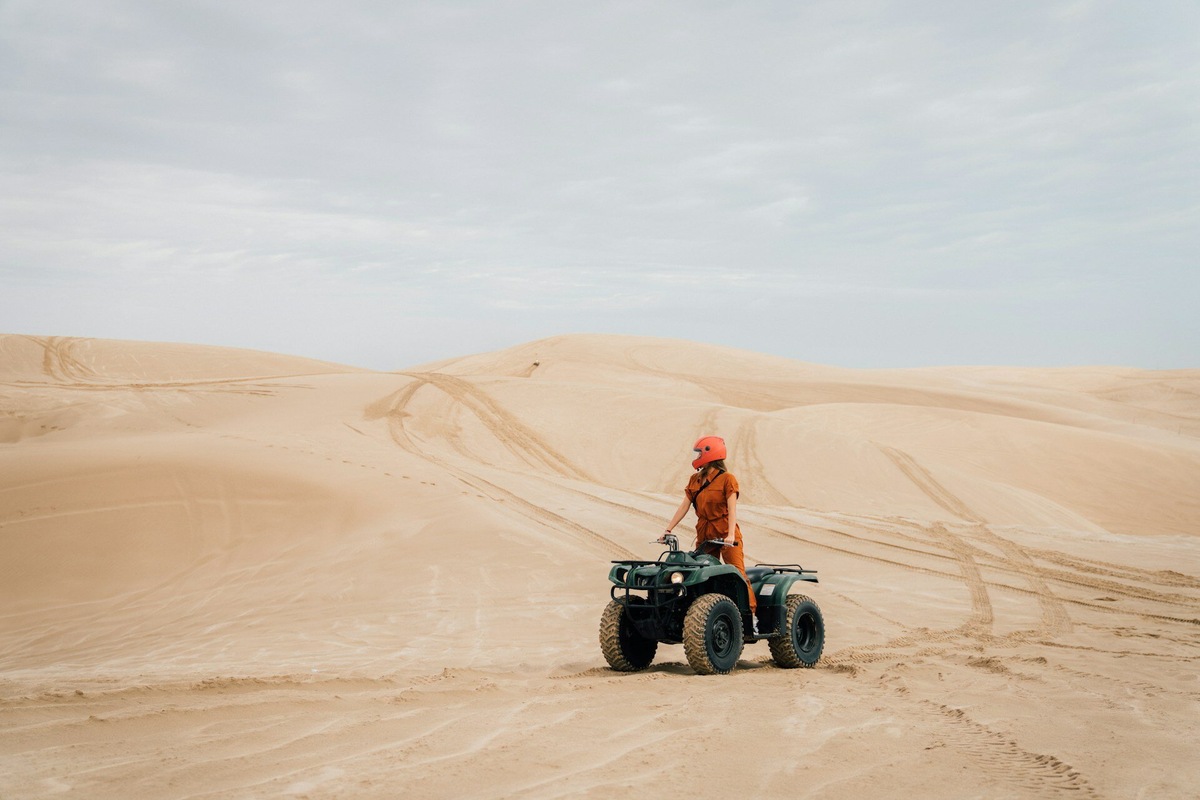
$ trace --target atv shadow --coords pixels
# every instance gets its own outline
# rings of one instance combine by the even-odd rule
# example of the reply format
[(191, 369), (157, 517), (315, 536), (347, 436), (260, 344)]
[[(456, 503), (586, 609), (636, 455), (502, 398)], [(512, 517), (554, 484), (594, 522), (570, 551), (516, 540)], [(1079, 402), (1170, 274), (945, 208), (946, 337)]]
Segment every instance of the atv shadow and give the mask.
[[(690, 665), (685, 662), (664, 661), (655, 663), (642, 670), (635, 672), (623, 672), (601, 668), (602, 673), (619, 676), (631, 676), (654, 674), (686, 676), (696, 676), (697, 674)], [(764, 670), (772, 671), (780, 669), (771, 661), (759, 661), (739, 660), (729, 675), (745, 672), (756, 672)]]
[[(615, 670), (607, 666), (596, 666), (576, 671), (568, 667), (549, 676), (555, 679), (571, 679), (575, 680), (601, 678), (610, 679), (614, 678), (643, 679), (650, 676), (696, 676), (695, 671), (684, 661), (662, 661), (651, 665), (644, 669), (631, 672)], [(774, 671), (780, 669), (771, 660), (739, 660), (732, 673), (749, 672)]]

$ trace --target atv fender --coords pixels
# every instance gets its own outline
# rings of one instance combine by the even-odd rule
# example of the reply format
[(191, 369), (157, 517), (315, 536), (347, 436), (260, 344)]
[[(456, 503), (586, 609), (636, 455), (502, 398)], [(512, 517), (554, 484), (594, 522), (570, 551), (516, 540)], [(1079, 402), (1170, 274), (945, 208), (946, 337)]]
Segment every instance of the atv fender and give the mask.
[(818, 583), (817, 575), (810, 573), (776, 572), (767, 575), (761, 580), (752, 584), (757, 598), (757, 615), (759, 619), (758, 628), (760, 632), (776, 631), (792, 587), (798, 581)]
[(768, 575), (762, 580), (753, 584), (760, 608), (763, 604), (783, 606), (786, 602), (786, 598), (795, 582), (800, 581), (818, 583), (816, 574), (806, 573), (802, 574), (777, 572)]
[(684, 586), (700, 592), (716, 591), (726, 595), (735, 602), (743, 614), (749, 614), (749, 588), (745, 579), (736, 569), (728, 565), (719, 564), (693, 571), (684, 581)]

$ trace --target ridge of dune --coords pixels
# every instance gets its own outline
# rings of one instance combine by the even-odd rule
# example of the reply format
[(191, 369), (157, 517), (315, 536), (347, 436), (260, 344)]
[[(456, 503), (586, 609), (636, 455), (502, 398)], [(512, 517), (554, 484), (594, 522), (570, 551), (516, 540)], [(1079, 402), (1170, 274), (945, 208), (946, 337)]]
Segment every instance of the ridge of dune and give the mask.
[[(1157, 425), (1173, 432), (1200, 435), (1193, 404), (1200, 396), (1200, 370), (1151, 371), (1120, 367), (1025, 368), (1005, 367), (953, 367), (894, 369), (853, 369), (815, 364), (725, 347), (646, 337), (572, 334), (535, 341), (496, 352), (450, 359), (426, 369), (479, 378), (534, 377), (541, 380), (587, 384), (673, 387), (706, 393), (712, 400), (738, 406), (753, 398), (764, 411), (830, 403), (878, 403), (989, 412), (1071, 424), (1068, 417), (1107, 419), (1119, 424)], [(738, 388), (748, 383), (753, 389), (739, 393)]]
[[(664, 473), (638, 453), (683, 450), (698, 430), (711, 431), (745, 444), (757, 479), (747, 497), (822, 509), (841, 506), (881, 515), (898, 509), (917, 514), (947, 513), (888, 454), (901, 449), (964, 485), (959, 487), (1008, 523), (1025, 521), (1021, 511), (1032, 511), (1042, 523), (1053, 506), (1065, 527), (1097, 524), (1120, 533), (1159, 532), (1194, 533), (1200, 529), (1200, 507), (1194, 492), (1200, 424), (1194, 401), (1200, 398), (1200, 371), (1151, 372), (1118, 368), (1072, 368), (1065, 371), (1000, 368), (855, 370), (802, 363), (733, 349), (636, 337), (573, 334), (442, 363), (437, 370), (483, 386), (506, 407), (549, 407), (538, 422), (556, 452), (605, 485), (668, 492), (685, 478), (686, 465)], [(1143, 502), (1128, 504), (1110, 492), (1111, 484), (1133, 486)], [(1044, 499), (1032, 504), (1019, 501), (1033, 492)], [(480, 452), (481, 458), (500, 459), (502, 451)], [(454, 404), (454, 397), (442, 395), (429, 400)], [(1152, 396), (1143, 389), (1148, 386), (1166, 387)], [(629, 419), (643, 423), (630, 430)], [(600, 455), (607, 446), (614, 458)]]
[(238, 348), (174, 343), (140, 342), (73, 337), (0, 334), (0, 380), (66, 384), (97, 384), (127, 382), (139, 384), (205, 380), (229, 380), (309, 374), (352, 372), (365, 370), (306, 358)]
[[(1200, 370), (953, 368), (855, 371), (697, 343), (627, 336), (569, 335), (386, 373), (229, 348), (48, 337), (0, 336), (0, 750), (0, 796), (172, 797), (197, 795), (418, 796), (596, 796), (639, 791), (733, 792), (751, 785), (784, 796), (1187, 796), (1200, 780), (1190, 756), (1200, 641)], [(731, 677), (697, 679), (669, 646), (648, 672), (622, 676), (605, 668), (595, 637), (611, 558), (654, 558), (653, 539), (677, 503), (698, 434), (725, 436), (740, 481), (748, 560), (819, 567), (822, 582), (811, 589), (828, 621), (826, 655), (816, 670), (780, 671), (751, 646)], [(732, 745), (734, 766), (717, 778), (691, 768), (697, 758), (731, 747), (725, 732), (745, 729), (750, 707), (755, 735)], [(797, 785), (797, 763), (822, 779)]]

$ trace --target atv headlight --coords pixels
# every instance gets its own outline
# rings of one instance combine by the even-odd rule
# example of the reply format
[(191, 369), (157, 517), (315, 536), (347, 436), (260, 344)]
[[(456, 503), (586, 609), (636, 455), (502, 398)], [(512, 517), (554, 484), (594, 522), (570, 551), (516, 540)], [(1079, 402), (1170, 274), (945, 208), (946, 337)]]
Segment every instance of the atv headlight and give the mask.
[(679, 584), (683, 583), (684, 579), (684, 573), (676, 571), (670, 574), (670, 582), (673, 584)]

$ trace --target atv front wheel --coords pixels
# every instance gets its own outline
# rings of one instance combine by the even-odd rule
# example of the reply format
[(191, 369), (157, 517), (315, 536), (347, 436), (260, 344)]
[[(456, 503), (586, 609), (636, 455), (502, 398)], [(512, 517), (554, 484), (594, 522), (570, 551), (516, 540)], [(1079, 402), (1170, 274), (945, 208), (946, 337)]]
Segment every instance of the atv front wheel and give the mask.
[[(600, 625), (599, 636), (602, 653), (612, 669), (629, 672), (645, 669), (652, 661), (656, 653), (658, 642), (640, 635), (633, 624), (625, 608), (625, 602), (623, 598), (611, 600), (603, 612)], [(639, 602), (641, 598), (629, 598), (634, 602)]]
[(813, 667), (820, 658), (824, 641), (824, 625), (820, 609), (812, 599), (802, 595), (792, 595), (787, 598), (781, 635), (770, 638), (768, 642), (773, 661), (781, 668)]
[(697, 674), (728, 674), (737, 663), (743, 648), (741, 614), (737, 606), (728, 596), (718, 593), (710, 593), (699, 596), (689, 607), (684, 619), (683, 640), (687, 660)]

